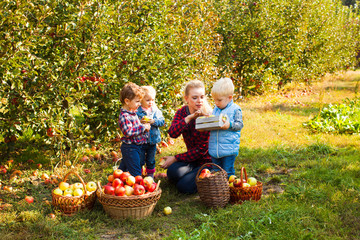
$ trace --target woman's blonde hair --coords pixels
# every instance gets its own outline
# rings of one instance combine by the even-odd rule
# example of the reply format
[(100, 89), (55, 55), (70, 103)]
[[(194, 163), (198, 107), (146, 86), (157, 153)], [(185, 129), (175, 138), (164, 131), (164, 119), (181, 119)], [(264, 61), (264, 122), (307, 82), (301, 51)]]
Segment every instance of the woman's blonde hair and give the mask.
[[(199, 80), (192, 80), (188, 82), (187, 83), (184, 88), (184, 97), (189, 95), (189, 93), (190, 89), (197, 88), (203, 88), (205, 91), (205, 86), (203, 82)], [(212, 109), (207, 100), (207, 97), (205, 93), (205, 98), (201, 110), (203, 113), (210, 114), (212, 111)]]

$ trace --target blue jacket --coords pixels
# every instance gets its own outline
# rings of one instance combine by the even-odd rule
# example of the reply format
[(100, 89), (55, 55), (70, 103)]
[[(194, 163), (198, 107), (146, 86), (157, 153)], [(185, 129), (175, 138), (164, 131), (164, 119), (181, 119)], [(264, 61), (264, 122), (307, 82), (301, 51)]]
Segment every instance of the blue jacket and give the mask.
[(148, 116), (147, 114), (145, 110), (140, 106), (137, 110), (137, 112), (136, 112), (140, 120), (145, 116), (147, 115), (148, 117), (154, 119), (155, 121), (152, 125), (151, 123), (151, 128), (149, 132), (149, 139), (148, 143), (151, 144), (156, 144), (160, 142), (161, 140), (161, 135), (159, 127), (164, 126), (165, 122), (165, 120), (162, 113), (157, 107), (158, 106), (153, 106), (152, 109), (151, 113)]
[(209, 147), (209, 153), (212, 157), (216, 158), (220, 158), (232, 155), (238, 155), (240, 142), (241, 130), (243, 128), (242, 113), (241, 108), (232, 101), (223, 109), (221, 109), (215, 106), (213, 111), (213, 115), (217, 116), (221, 114), (228, 116), (230, 123), (230, 128), (226, 130), (214, 130), (210, 132)]

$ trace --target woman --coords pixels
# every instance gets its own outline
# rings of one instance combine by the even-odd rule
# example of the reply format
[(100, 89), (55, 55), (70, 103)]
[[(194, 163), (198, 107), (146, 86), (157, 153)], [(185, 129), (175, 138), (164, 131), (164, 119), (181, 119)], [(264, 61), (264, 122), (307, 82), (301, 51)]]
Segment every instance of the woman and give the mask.
[(211, 162), (210, 156), (208, 153), (208, 145), (210, 132), (206, 131), (199, 132), (195, 128), (195, 121), (197, 117), (204, 115), (208, 115), (211, 111), (206, 99), (204, 84), (201, 81), (195, 80), (187, 83), (184, 90), (184, 99), (187, 104), (178, 110), (175, 115), (169, 130), (168, 131), (171, 138), (176, 138), (182, 135), (187, 148), (187, 152), (173, 156), (168, 156), (164, 157), (165, 161), (162, 165), (163, 168), (168, 169), (167, 172), (168, 179), (175, 184), (180, 192), (185, 193), (195, 193), (197, 189), (195, 181), (196, 175), (200, 167), (205, 163)]

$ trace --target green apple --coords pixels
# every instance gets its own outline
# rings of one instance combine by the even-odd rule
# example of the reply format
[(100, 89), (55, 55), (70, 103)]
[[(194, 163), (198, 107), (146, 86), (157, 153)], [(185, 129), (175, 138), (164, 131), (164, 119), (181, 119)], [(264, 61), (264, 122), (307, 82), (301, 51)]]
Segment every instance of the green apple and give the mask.
[(82, 189), (78, 188), (79, 189), (75, 189), (73, 192), (73, 196), (82, 196), (84, 192), (83, 191)]
[(249, 177), (247, 181), (247, 183), (251, 186), (255, 186), (257, 184), (257, 180), (253, 177)]
[(172, 212), (172, 211), (171, 207), (168, 206), (164, 208), (164, 214), (167, 215), (171, 214)]
[(54, 189), (53, 193), (57, 195), (61, 195), (62, 196), (63, 195), (63, 191), (59, 188), (55, 188), (57, 189)]
[(96, 190), (97, 188), (96, 183), (94, 182), (88, 182), (86, 185), (86, 190), (90, 192), (92, 192)]
[(63, 195), (66, 196), (68, 194), (70, 194), (72, 197), (73, 191), (71, 188), (68, 188), (63, 191)]

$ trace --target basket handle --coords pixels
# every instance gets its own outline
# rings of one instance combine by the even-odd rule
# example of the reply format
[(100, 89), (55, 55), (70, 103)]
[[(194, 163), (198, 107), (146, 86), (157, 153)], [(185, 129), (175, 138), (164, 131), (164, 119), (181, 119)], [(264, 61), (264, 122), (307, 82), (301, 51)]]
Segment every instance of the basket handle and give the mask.
[(215, 166), (221, 170), (224, 171), (221, 167), (214, 163), (206, 163), (204, 164), (200, 167), (198, 171), (195, 179), (197, 179), (199, 176), (201, 171), (207, 166), (211, 165)]
[(241, 176), (240, 174), (241, 182), (241, 187), (243, 187), (243, 181), (244, 177), (243, 179), (243, 174), (245, 174), (245, 180), (247, 181), (248, 180), (247, 173), (245, 167), (242, 167), (241, 170)]
[(100, 182), (99, 180), (97, 183), (98, 188), (97, 189), (97, 190), (100, 196), (101, 197), (103, 193)]
[(69, 175), (72, 174), (76, 175), (79, 179), (83, 185), (85, 191), (86, 189), (86, 185), (82, 178), (77, 172), (71, 171), (69, 172), (65, 175), (65, 176), (63, 180), (63, 182), (66, 182)]

